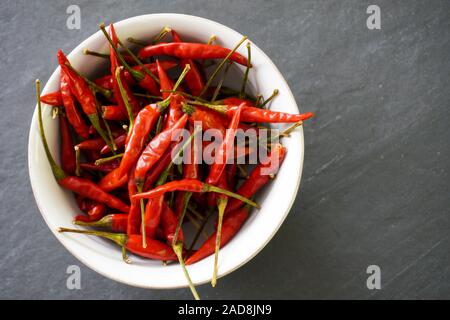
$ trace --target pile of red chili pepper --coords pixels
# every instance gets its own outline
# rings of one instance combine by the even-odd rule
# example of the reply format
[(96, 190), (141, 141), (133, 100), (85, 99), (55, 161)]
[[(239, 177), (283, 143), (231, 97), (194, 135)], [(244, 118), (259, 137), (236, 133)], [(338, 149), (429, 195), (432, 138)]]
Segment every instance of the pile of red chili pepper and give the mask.
[[(57, 54), (60, 71), (60, 90), (40, 96), (40, 84), (36, 80), (36, 93), (38, 101), (39, 127), (46, 154), (57, 182), (64, 188), (73, 192), (79, 211), (74, 220), (74, 224), (96, 228), (88, 230), (60, 228), (59, 232), (73, 232), (99, 236), (113, 241), (121, 247), (124, 261), (129, 262), (127, 252), (149, 259), (180, 262), (194, 296), (198, 296), (185, 267), (215, 253), (212, 286), (216, 284), (218, 253), (220, 248), (230, 241), (248, 218), (251, 207), (260, 207), (252, 199), (258, 191), (274, 177), (287, 151), (280, 143), (269, 143), (267, 149), (268, 159), (276, 159), (275, 169), (270, 161), (260, 162), (247, 174), (247, 168), (230, 160), (230, 147), (234, 143), (236, 130), (252, 128), (258, 130), (270, 123), (293, 123), (292, 127), (279, 136), (284, 136), (314, 114), (288, 114), (269, 110), (268, 106), (278, 91), (265, 100), (247, 93), (247, 79), (251, 66), (251, 46), (247, 41), (247, 58), (237, 52), (238, 47), (246, 41), (246, 36), (231, 50), (214, 44), (214, 36), (206, 43), (186, 43), (175, 31), (165, 27), (152, 41), (146, 42), (131, 38), (127, 38), (127, 45), (118, 37), (112, 24), (107, 29), (102, 23), (100, 27), (109, 44), (109, 53), (94, 52), (87, 49), (83, 52), (95, 59), (109, 60), (110, 68), (105, 76), (90, 80), (76, 70), (61, 50)], [(60, 135), (60, 167), (54, 160), (47, 145), (42, 118), (41, 102), (51, 106), (53, 118), (58, 118)], [(197, 160), (198, 152), (194, 142), (196, 135), (213, 128), (224, 135), (216, 150), (214, 162), (207, 164)], [(238, 91), (223, 85), (227, 71), (233, 63), (246, 68)], [(210, 219), (216, 219), (215, 229), (198, 247), (197, 243), (205, 234), (205, 226)], [(181, 142), (172, 139), (178, 129), (189, 129), (190, 136)], [(195, 236), (188, 242), (185, 236), (186, 221), (196, 228)], [(192, 161), (184, 163), (176, 162), (188, 151)], [(202, 148), (212, 142), (202, 141)], [(272, 166), (272, 171), (268, 174), (263, 172)]]

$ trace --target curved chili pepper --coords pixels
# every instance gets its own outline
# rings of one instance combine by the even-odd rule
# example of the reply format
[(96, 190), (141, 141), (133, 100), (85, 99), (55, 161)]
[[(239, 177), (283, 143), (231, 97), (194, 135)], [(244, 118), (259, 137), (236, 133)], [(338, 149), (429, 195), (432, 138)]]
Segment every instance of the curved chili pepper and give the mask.
[(71, 91), (72, 93), (79, 102), (84, 112), (88, 117), (92, 124), (96, 130), (102, 137), (105, 141), (108, 141), (108, 138), (103, 129), (101, 128), (99, 118), (97, 112), (96, 102), (94, 94), (91, 91), (85, 81), (72, 70), (67, 65), (69, 62), (63, 52), (60, 49), (57, 54), (59, 63), (61, 68), (68, 77)]
[(187, 115), (184, 115), (174, 126), (163, 131), (154, 138), (149, 143), (140, 156), (137, 162), (136, 166), (135, 175), (136, 183), (141, 184), (144, 182), (145, 175), (161, 157), (167, 149), (172, 141), (172, 135), (177, 132), (177, 130), (184, 128), (187, 121)]
[[(177, 216), (174, 213), (170, 208), (164, 201), (161, 216), (161, 223), (163, 235), (166, 240), (167, 244), (171, 245), (176, 231), (178, 220)], [(182, 242), (183, 242), (184, 238), (184, 235), (182, 229), (180, 229), (177, 239)]]
[(215, 186), (204, 183), (198, 180), (190, 179), (183, 179), (181, 180), (175, 180), (167, 183), (163, 185), (157, 187), (152, 190), (145, 192), (139, 193), (132, 196), (132, 199), (136, 199), (155, 198), (163, 195), (168, 192), (178, 191), (195, 192), (195, 193), (212, 192), (220, 193), (233, 198), (236, 198), (254, 207), (258, 208), (260, 207), (257, 203), (230, 191), (219, 188)]
[(145, 249), (142, 245), (142, 236), (133, 234), (129, 235), (122, 233), (113, 233), (98, 231), (90, 231), (64, 228), (60, 228), (58, 232), (68, 232), (99, 236), (111, 240), (120, 246), (139, 256), (146, 258), (165, 261), (173, 261), (178, 259), (171, 247), (157, 240), (151, 239), (150, 238), (146, 239), (148, 245)]
[(152, 169), (147, 176), (144, 185), (143, 190), (145, 191), (149, 189), (157, 180), (161, 174), (167, 167), (170, 163), (172, 159), (172, 150), (175, 145), (176, 144), (172, 144), (161, 157), (158, 162), (154, 165)]
[[(224, 59), (232, 50), (216, 45), (212, 45), (197, 43), (174, 42), (172, 43), (160, 43), (142, 48), (139, 52), (139, 58), (144, 59), (151, 56), (164, 55), (174, 56), (181, 59)], [(230, 57), (231, 60), (242, 65), (247, 66), (248, 62), (246, 58), (235, 51)]]
[(92, 222), (100, 220), (105, 214), (106, 212), (106, 207), (105, 205), (101, 203), (97, 203), (92, 206), (88, 211), (88, 216), (82, 215), (78, 215), (74, 218), (74, 222), (78, 221), (83, 222)]
[[(287, 113), (268, 110), (250, 106), (244, 105), (242, 109), (241, 116), (241, 122), (267, 123), (292, 123), (306, 120), (314, 116), (314, 112), (309, 112), (301, 114), (291, 114)], [(229, 105), (225, 113), (230, 119), (238, 107), (239, 106), (233, 105)]]
[[(244, 223), (247, 219), (249, 215), (248, 207), (246, 206), (242, 208), (229, 213), (223, 220), (220, 243), (220, 248), (226, 245), (236, 234), (240, 229)], [(215, 248), (216, 236), (217, 232), (214, 232), (201, 246), (197, 251), (186, 260), (186, 265), (190, 265), (203, 259), (211, 255), (215, 252)]]
[(68, 76), (63, 69), (61, 69), (60, 78), (60, 89), (62, 104), (64, 107), (67, 118), (78, 135), (85, 139), (89, 138), (89, 128), (82, 117), (78, 109), (75, 104), (70, 87), (70, 80)]
[(73, 144), (73, 140), (71, 134), (68, 122), (65, 116), (59, 115), (59, 121), (61, 136), (61, 163), (62, 169), (66, 172), (70, 174), (75, 174), (76, 164), (76, 159), (75, 152)]
[(128, 172), (131, 167), (136, 163), (143, 148), (146, 140), (150, 131), (154, 126), (160, 114), (160, 112), (156, 104), (151, 104), (142, 109), (138, 114), (136, 118), (130, 134), (128, 135), (127, 142), (124, 154), (120, 165), (119, 174), (123, 175)]
[(80, 163), (80, 168), (84, 169), (85, 170), (95, 171), (104, 172), (108, 173), (117, 168), (120, 164), (119, 162), (115, 161), (111, 161), (107, 163), (98, 164), (98, 165), (94, 163)]
[(229, 127), (221, 144), (215, 156), (215, 160), (210, 169), (209, 174), (206, 180), (206, 183), (215, 185), (219, 180), (224, 170), (231, 153), (232, 153), (233, 149), (232, 149), (236, 132), (240, 119), (241, 112), (243, 104), (241, 104), (235, 111)]
[(76, 145), (79, 149), (84, 150), (98, 150), (102, 149), (105, 145), (105, 143), (102, 138), (95, 138), (91, 139), (85, 140)]
[(119, 106), (111, 105), (107, 105), (109, 106), (102, 106), (102, 117), (106, 120), (121, 121), (126, 120), (128, 119), (128, 115), (121, 110), (123, 109)]
[(38, 120), (41, 138), (47, 158), (51, 167), (52, 172), (59, 185), (65, 188), (72, 191), (77, 194), (86, 198), (92, 199), (98, 202), (105, 204), (110, 207), (118, 210), (122, 212), (128, 212), (129, 207), (117, 198), (103, 191), (100, 187), (90, 180), (84, 178), (69, 176), (56, 163), (49, 149), (45, 135), (42, 117), (42, 113), (40, 97), (40, 84), (39, 80), (36, 80), (36, 96), (38, 103)]
[(105, 76), (95, 79), (94, 82), (96, 84), (99, 86), (109, 90), (114, 90), (113, 79), (114, 78), (110, 75), (105, 75)]
[[(184, 68), (188, 63), (191, 67), (185, 78), (186, 79), (186, 83), (192, 95), (197, 96), (201, 93), (205, 85), (203, 79), (202, 75), (194, 61), (191, 59), (181, 59), (181, 67)], [(173, 30), (171, 31), (174, 42), (182, 42), (182, 41), (178, 34)]]
[[(125, 146), (125, 145), (127, 138), (127, 134), (125, 133), (118, 136), (118, 137), (114, 139), (114, 142), (118, 150), (119, 149), (120, 149)], [(105, 145), (100, 151), (100, 152), (102, 155), (111, 152), (111, 148), (107, 145)]]
[[(197, 144), (193, 138), (190, 147), (188, 150), (190, 153), (190, 160), (183, 164), (183, 179), (200, 179), (199, 164), (199, 152)], [(177, 217), (181, 216), (184, 204), (185, 192), (179, 192), (176, 194), (175, 205), (175, 212)], [(190, 125), (190, 134), (193, 134), (194, 130), (193, 125)]]
[(103, 190), (107, 192), (114, 190), (123, 186), (127, 183), (128, 177), (127, 179), (127, 174), (121, 175), (119, 169), (121, 168), (119, 167), (110, 172), (102, 178), (99, 182), (99, 187)]
[(160, 80), (160, 85), (162, 93), (162, 98), (165, 99), (169, 97), (170, 93), (171, 92), (166, 92), (172, 90), (174, 84), (165, 71), (162, 66), (158, 59), (156, 61), (158, 76)]
[(183, 96), (175, 94), (172, 94), (170, 98), (170, 106), (168, 114), (166, 120), (165, 120), (163, 129), (165, 130), (168, 128), (172, 127), (183, 115), (182, 107), (181, 106), (183, 101), (185, 100)]
[[(256, 166), (250, 175), (237, 190), (236, 193), (237, 193), (247, 198), (251, 197), (269, 181), (271, 176), (272, 175), (277, 173), (284, 159), (286, 153), (286, 149), (280, 144), (276, 144), (272, 149), (268, 157), (269, 160), (268, 163), (262, 163)], [(236, 209), (243, 205), (242, 201), (231, 199), (228, 204), (226, 210), (227, 213)], [(262, 174), (262, 170), (265, 170), (264, 174)], [(270, 172), (267, 171), (271, 168)], [(271, 161), (274, 160), (275, 162)]]
[(126, 233), (129, 235), (134, 234), (140, 234), (141, 228), (141, 216), (140, 201), (138, 200), (132, 199), (132, 196), (137, 193), (137, 187), (135, 182), (134, 175), (135, 165), (129, 170), (128, 187), (128, 195), (130, 199), (130, 210), (128, 214), (128, 218), (127, 227)]
[(41, 96), (41, 102), (42, 102), (49, 105), (56, 106), (62, 106), (63, 104), (62, 96), (61, 95), (61, 91), (55, 91), (57, 92), (52, 92)]
[(129, 212), (129, 206), (125, 204), (117, 198), (107, 193), (103, 190), (97, 185), (93, 182), (87, 179), (71, 176), (67, 176), (64, 178), (59, 180), (58, 183), (63, 187), (76, 193), (80, 195), (94, 200), (107, 205), (108, 207), (116, 209), (122, 212)]
[(144, 224), (146, 232), (146, 236), (150, 238), (154, 238), (161, 219), (161, 214), (163, 210), (164, 194), (160, 196), (155, 198), (149, 199), (145, 208)]
[(90, 221), (74, 220), (74, 224), (83, 226), (94, 227), (106, 228), (114, 232), (126, 232), (127, 228), (127, 224), (128, 214), (110, 214), (106, 216), (97, 221)]

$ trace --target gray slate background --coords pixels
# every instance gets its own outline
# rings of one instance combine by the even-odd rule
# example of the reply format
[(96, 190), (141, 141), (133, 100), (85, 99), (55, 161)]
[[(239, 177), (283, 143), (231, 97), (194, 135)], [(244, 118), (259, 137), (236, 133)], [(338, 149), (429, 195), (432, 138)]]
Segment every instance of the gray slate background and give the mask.
[[(145, 13), (174, 12), (197, 15), (218, 21), (247, 35), (271, 57), (284, 75), (303, 110), (316, 111), (317, 118), (305, 125), (306, 153), (301, 191), (287, 220), (269, 245), (253, 260), (221, 281), (215, 291), (207, 285), (199, 287), (202, 298), (305, 299), (332, 299), (450, 298), (450, 242), (449, 233), (450, 111), (450, 1), (276, 1), (107, 1), (21, 1), (3, 0), (0, 4), (1, 132), (0, 200), (2, 206), (0, 218), (0, 298), (67, 299), (153, 299), (192, 298), (188, 290), (155, 291), (134, 288), (111, 281), (83, 266), (62, 247), (49, 231), (38, 211), (30, 188), (27, 170), (27, 142), (29, 126), (34, 106), (34, 80), (37, 76), (45, 82), (56, 66), (55, 52), (59, 47), (68, 52), (96, 30), (100, 21), (110, 22)], [(370, 292), (366, 287), (366, 267), (372, 264), (380, 265), (382, 272), (382, 290)], [(66, 267), (78, 263), (82, 269), (82, 290), (66, 290)], [(66, 9), (69, 4), (79, 4), (82, 12), (82, 30), (67, 30), (66, 25)], [(366, 28), (366, 9), (370, 3), (381, 6), (382, 29), (371, 31)]]

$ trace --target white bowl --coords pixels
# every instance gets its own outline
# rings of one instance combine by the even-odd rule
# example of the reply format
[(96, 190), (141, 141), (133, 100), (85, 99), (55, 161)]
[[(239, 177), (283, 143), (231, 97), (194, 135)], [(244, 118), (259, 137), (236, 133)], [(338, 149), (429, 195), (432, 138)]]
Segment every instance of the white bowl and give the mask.
[[(186, 286), (186, 281), (180, 266), (175, 263), (164, 267), (160, 261), (151, 261), (132, 256), (132, 264), (125, 264), (122, 260), (120, 251), (114, 244), (96, 237), (74, 234), (61, 234), (57, 232), (58, 226), (70, 227), (73, 216), (79, 212), (71, 193), (62, 189), (54, 179), (39, 136), (36, 110), (35, 110), (30, 129), (28, 154), (30, 179), (35, 198), (40, 211), (48, 226), (55, 236), (73, 255), (90, 268), (111, 279), (134, 286), (148, 288), (177, 288)], [(242, 266), (262, 250), (278, 230), (288, 213), (296, 197), (300, 182), (303, 164), (304, 148), (303, 131), (300, 126), (289, 138), (282, 140), (288, 151), (283, 164), (276, 178), (259, 193), (257, 200), (262, 206), (260, 211), (255, 210), (237, 235), (220, 252), (218, 275), (223, 276)], [(152, 14), (134, 17), (115, 23), (116, 30), (121, 40), (131, 36), (140, 39), (148, 39), (159, 32), (163, 26), (171, 26), (183, 37), (200, 40), (206, 42), (212, 34), (216, 35), (218, 44), (231, 48), (242, 38), (241, 34), (217, 22), (194, 16), (178, 14)], [(292, 113), (300, 112), (294, 98), (284, 78), (268, 56), (252, 43), (252, 68), (249, 80), (254, 89), (268, 97), (276, 87), (281, 92), (272, 104), (271, 109)], [(102, 59), (83, 55), (82, 50), (86, 48), (97, 51), (108, 52), (106, 40), (99, 30), (78, 46), (67, 56), (76, 69), (88, 75), (92, 75), (93, 71), (106, 66)], [(212, 273), (213, 257), (209, 257), (187, 268), (195, 285), (210, 281)], [(44, 124), (51, 151), (58, 161), (58, 122), (51, 119), (50, 108), (44, 106)], [(59, 90), (59, 68), (54, 71), (42, 92), (46, 93)], [(245, 46), (240, 47), (239, 52), (246, 56)]]

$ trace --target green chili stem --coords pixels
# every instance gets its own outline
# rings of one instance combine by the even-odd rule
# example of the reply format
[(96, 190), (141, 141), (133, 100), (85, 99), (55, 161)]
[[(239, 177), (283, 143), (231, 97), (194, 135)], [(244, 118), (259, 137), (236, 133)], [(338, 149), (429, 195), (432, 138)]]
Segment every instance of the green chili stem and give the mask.
[(195, 99), (199, 101), (204, 103), (208, 103), (210, 101), (201, 98), (184, 92), (173, 90), (161, 90), (162, 93), (167, 92), (172, 93), (176, 93), (189, 98), (191, 99)]
[(112, 148), (111, 144), (108, 137), (103, 129), (100, 124), (100, 117), (99, 119), (98, 113), (96, 113), (88, 115), (88, 117), (95, 130), (98, 132), (101, 137), (110, 148)]
[(95, 165), (97, 165), (97, 166), (111, 161), (115, 159), (122, 158), (124, 154), (125, 153), (121, 153), (119, 154), (118, 154), (108, 157), (98, 159), (95, 161)]
[(208, 184), (204, 183), (204, 187), (203, 192), (213, 192), (222, 194), (226, 196), (234, 198), (254, 207), (259, 209), (260, 205), (255, 202), (240, 195), (224, 189)]
[(186, 192), (184, 195), (183, 201), (183, 205), (181, 214), (178, 220), (178, 221), (173, 239), (172, 245), (174, 245), (178, 242), (178, 238), (179, 234), (184, 218), (186, 214), (186, 210), (190, 199), (192, 195), (192, 192)]
[(200, 300), (200, 298), (186, 268), (182, 254), (183, 250), (183, 244), (180, 242), (172, 245), (173, 249), (177, 256), (181, 266), (184, 274), (188, 282), (188, 284), (193, 295), (195, 299), (196, 300)]
[(248, 61), (248, 65), (245, 71), (242, 84), (241, 89), (239, 96), (241, 98), (245, 98), (246, 86), (248, 79), (249, 71), (251, 67), (251, 49), (250, 42), (247, 42), (247, 46), (246, 44), (247, 49)]
[[(143, 248), (146, 248), (147, 246), (146, 238), (145, 221), (144, 222), (145, 216), (145, 212), (144, 199), (140, 199), (141, 218), (141, 228), (142, 240), (142, 244)], [(143, 185), (142, 183), (138, 183), (137, 185), (137, 189), (139, 193), (141, 193), (143, 189)]]
[(218, 222), (216, 236), (215, 248), (214, 263), (213, 274), (211, 282), (212, 287), (215, 287), (217, 283), (218, 263), (218, 256), (220, 248), (221, 235), (222, 229), (223, 216), (228, 202), (228, 198), (226, 197), (221, 197), (218, 201)]
[(127, 40), (129, 42), (139, 46), (147, 46), (147, 42), (146, 44), (144, 41), (137, 39), (136, 39), (132, 37), (128, 37)]
[(199, 95), (199, 97), (202, 97), (205, 93), (211, 84), (213, 80), (218, 73), (226, 62), (228, 61), (231, 56), (247, 38), (245, 35), (240, 41), (229, 53), (220, 63), (213, 72), (209, 78), (203, 89)]
[(120, 246), (122, 246), (126, 245), (127, 240), (127, 236), (126, 234), (116, 233), (105, 232), (101, 231), (87, 230), (72, 229), (66, 228), (62, 228), (62, 227), (58, 229), (59, 234), (60, 233), (76, 233), (89, 235), (93, 235), (109, 239), (111, 240)]
[(84, 48), (86, 49), (83, 49), (83, 54), (85, 55), (89, 55), (105, 59), (109, 59), (110, 55), (108, 54), (92, 51), (88, 49)]
[(174, 85), (172, 90), (175, 91), (177, 90), (181, 83), (184, 79), (186, 75), (189, 71), (191, 68), (192, 67), (188, 64), (186, 64), (176, 83)]
[(221, 89), (226, 76), (232, 64), (233, 63), (229, 61), (226, 66), (221, 78), (218, 84), (217, 85), (212, 98), (211, 100), (212, 104), (216, 100), (218, 95), (219, 95), (220, 89)]
[(152, 42), (153, 45), (157, 43), (168, 33), (172, 31), (171, 27), (165, 26), (157, 35)]
[(278, 95), (279, 91), (278, 89), (275, 89), (269, 98), (268, 98), (262, 103), (260, 107), (263, 108), (275, 97)]
[(123, 86), (121, 78), (121, 71), (123, 67), (118, 67), (117, 69), (116, 67), (115, 75), (117, 83), (119, 88), (120, 94), (123, 100), (126, 107), (129, 118), (130, 123), (129, 124), (129, 131), (130, 133), (134, 124), (134, 117), (130, 103), (129, 103), (127, 94)]
[(66, 174), (62, 168), (57, 165), (49, 149), (44, 129), (42, 117), (42, 110), (40, 96), (40, 81), (37, 79), (35, 83), (36, 89), (36, 95), (38, 107), (38, 122), (41, 139), (43, 144), (46, 155), (51, 167), (53, 174), (58, 181), (65, 178)]
[[(163, 100), (162, 99), (160, 96), (156, 96), (150, 95), (143, 93), (133, 93), (134, 96), (143, 97), (151, 99)], [(164, 92), (163, 90), (162, 92)]]
[(74, 147), (75, 151), (75, 163), (76, 161), (75, 175), (79, 177), (81, 175), (80, 162), (80, 148), (77, 146)]

